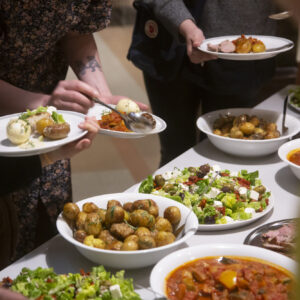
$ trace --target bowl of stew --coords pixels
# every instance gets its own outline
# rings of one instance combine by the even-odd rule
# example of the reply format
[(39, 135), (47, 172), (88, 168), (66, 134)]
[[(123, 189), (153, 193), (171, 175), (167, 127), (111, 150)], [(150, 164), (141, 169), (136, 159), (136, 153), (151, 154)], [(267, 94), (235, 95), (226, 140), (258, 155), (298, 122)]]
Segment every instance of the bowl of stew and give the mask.
[[(151, 287), (157, 294), (162, 295), (171, 300), (188, 299), (289, 299), (293, 291), (297, 266), (295, 261), (281, 254), (265, 249), (249, 245), (229, 244), (206, 244), (179, 250), (165, 257), (156, 264), (152, 271), (150, 278), (150, 283)], [(263, 295), (265, 298), (258, 298)]]
[(282, 145), (278, 150), (278, 154), (282, 161), (283, 161), (288, 164), (291, 170), (298, 179), (300, 179), (300, 138), (298, 139), (292, 140)]
[[(243, 157), (256, 157), (271, 154), (277, 152), (278, 148), (299, 132), (300, 128), (300, 120), (290, 115), (286, 115), (286, 125), (289, 129), (282, 134), (282, 113), (276, 111), (251, 108), (228, 108), (207, 113), (199, 117), (197, 121), (197, 125), (198, 129), (205, 133), (212, 144), (220, 150), (231, 155)], [(219, 120), (223, 120), (225, 124), (217, 124)]]

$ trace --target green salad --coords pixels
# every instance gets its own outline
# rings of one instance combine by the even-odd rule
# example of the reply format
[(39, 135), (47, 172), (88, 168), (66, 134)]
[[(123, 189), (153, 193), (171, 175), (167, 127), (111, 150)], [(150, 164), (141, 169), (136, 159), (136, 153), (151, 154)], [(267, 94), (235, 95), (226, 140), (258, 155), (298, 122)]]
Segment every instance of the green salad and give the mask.
[(290, 103), (295, 106), (299, 108), (300, 108), (300, 87), (299, 87), (289, 90), (289, 94), (292, 94), (292, 96), (290, 100)]
[(24, 267), (16, 279), (12, 281), (8, 278), (3, 279), (3, 285), (14, 291), (22, 294), (30, 299), (57, 300), (67, 300), (72, 299), (83, 300), (87, 299), (104, 300), (113, 300), (117, 299), (128, 300), (141, 300), (140, 296), (134, 291), (133, 286), (132, 279), (124, 279), (124, 271), (120, 271), (113, 275), (105, 270), (103, 266), (97, 266), (99, 267), (94, 267), (90, 273), (84, 273), (84, 272), (73, 274), (72, 273), (59, 275), (54, 272), (52, 268), (40, 268), (33, 270)]
[(226, 224), (253, 218), (256, 214), (265, 210), (269, 204), (270, 193), (262, 184), (257, 171), (248, 173), (245, 169), (238, 172), (227, 170), (222, 170), (218, 165), (212, 166), (207, 164), (199, 167), (191, 167), (181, 170), (177, 168), (171, 171), (155, 176), (150, 176), (142, 182), (139, 188), (139, 192), (163, 196), (172, 199), (192, 208), (198, 218), (200, 224)]

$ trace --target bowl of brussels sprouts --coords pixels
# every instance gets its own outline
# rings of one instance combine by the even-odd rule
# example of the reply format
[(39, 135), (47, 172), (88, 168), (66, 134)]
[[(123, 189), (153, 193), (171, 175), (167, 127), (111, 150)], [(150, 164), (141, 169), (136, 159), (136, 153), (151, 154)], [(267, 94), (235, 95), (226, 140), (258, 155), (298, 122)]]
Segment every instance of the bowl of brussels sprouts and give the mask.
[(198, 230), (198, 220), (196, 216), (189, 208), (178, 202), (161, 196), (133, 193), (117, 193), (97, 196), (74, 203), (67, 203), (57, 220), (57, 228), (62, 237), (75, 246), (82, 255), (94, 262), (108, 267), (132, 269), (153, 265), (163, 257), (178, 248)]
[(282, 129), (282, 122), (283, 114), (276, 111), (251, 108), (231, 108), (210, 112), (199, 117), (197, 121), (197, 126), (201, 131), (205, 133), (212, 144), (222, 151), (235, 156), (248, 157), (254, 157), (266, 155), (276, 152), (281, 145), (299, 132), (300, 128), (300, 120), (290, 115), (286, 115), (286, 120), (285, 125), (289, 128), (283, 134)]

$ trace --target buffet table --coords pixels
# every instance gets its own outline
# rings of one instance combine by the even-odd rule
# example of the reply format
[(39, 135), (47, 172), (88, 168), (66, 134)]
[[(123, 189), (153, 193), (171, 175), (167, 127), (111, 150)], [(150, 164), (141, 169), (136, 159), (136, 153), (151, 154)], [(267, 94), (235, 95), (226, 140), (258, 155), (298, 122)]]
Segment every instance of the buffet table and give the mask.
[[(297, 217), (300, 210), (298, 208), (300, 197), (300, 188), (299, 181), (292, 173), (287, 165), (280, 160), (276, 153), (268, 156), (256, 158), (241, 158), (228, 155), (218, 150), (206, 139), (201, 142), (161, 168), (155, 173), (160, 173), (171, 170), (175, 167), (182, 168), (192, 166), (198, 166), (207, 163), (211, 165), (217, 164), (225, 168), (232, 170), (238, 170), (245, 169), (249, 171), (259, 170), (259, 176), (264, 184), (271, 190), (275, 200), (274, 209), (267, 215), (261, 219), (247, 226), (231, 230), (210, 232), (198, 232), (188, 240), (185, 246), (188, 247), (196, 245), (212, 243), (234, 243), (239, 244), (243, 243), (246, 236), (255, 228), (263, 224), (278, 220)], [(0, 278), (7, 276), (15, 278), (24, 266), (33, 269), (39, 266), (44, 267), (53, 267), (56, 273), (78, 272), (81, 268), (88, 271), (95, 264), (87, 260), (77, 252), (75, 248), (58, 235), (27, 255), (0, 272)], [(142, 299), (154, 299), (155, 297), (149, 289), (149, 278), (152, 267), (126, 271), (126, 277), (132, 277), (137, 291), (141, 295)], [(287, 87), (272, 96), (256, 107), (258, 108), (282, 111), (283, 100), (289, 88)], [(288, 113), (300, 119), (300, 114), (288, 109)], [(137, 185), (125, 191), (130, 192), (136, 191)]]

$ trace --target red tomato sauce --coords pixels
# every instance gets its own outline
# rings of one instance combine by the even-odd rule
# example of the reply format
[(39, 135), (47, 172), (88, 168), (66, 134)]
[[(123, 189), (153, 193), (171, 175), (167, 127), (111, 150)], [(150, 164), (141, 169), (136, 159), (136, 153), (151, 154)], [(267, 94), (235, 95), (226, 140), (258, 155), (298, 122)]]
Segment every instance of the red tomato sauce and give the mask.
[(124, 122), (120, 115), (115, 112), (111, 112), (111, 113), (104, 115), (102, 117), (99, 121), (98, 119), (98, 123), (101, 128), (110, 130), (126, 132), (131, 132), (131, 130), (130, 130), (126, 127)]
[(259, 259), (225, 256), (227, 257), (208, 257), (189, 262), (179, 267), (170, 273), (166, 280), (166, 294), (169, 300), (224, 300), (228, 299), (266, 300), (284, 300), (291, 299), (291, 294), (293, 290), (294, 278), (290, 272), (279, 266), (272, 265)]

